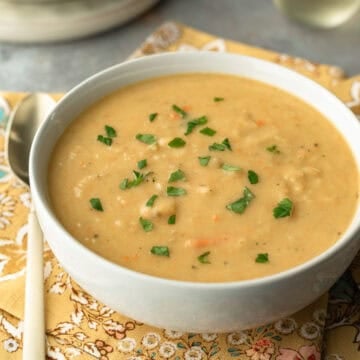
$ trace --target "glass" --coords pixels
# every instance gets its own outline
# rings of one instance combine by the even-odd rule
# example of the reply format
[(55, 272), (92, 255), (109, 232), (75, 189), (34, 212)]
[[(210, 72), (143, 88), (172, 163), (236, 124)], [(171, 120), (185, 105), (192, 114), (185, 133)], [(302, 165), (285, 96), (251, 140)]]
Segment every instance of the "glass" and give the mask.
[(275, 5), (285, 13), (286, 15), (309, 25), (327, 28), (338, 26), (345, 22), (356, 13), (360, 6), (360, 0), (274, 0)]

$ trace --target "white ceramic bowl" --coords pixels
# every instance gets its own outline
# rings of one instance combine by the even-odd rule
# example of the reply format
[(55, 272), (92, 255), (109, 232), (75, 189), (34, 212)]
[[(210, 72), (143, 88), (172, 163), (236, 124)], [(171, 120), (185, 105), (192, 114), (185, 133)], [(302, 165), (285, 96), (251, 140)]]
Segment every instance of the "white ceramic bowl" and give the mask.
[(71, 90), (59, 103), (39, 130), (33, 144), (30, 161), (30, 179), (33, 199), (42, 229), (52, 250), (65, 269), (84, 289), (111, 308), (137, 320), (160, 327), (181, 331), (204, 332), (225, 332), (248, 328), (270, 322), (298, 311), (316, 299), (328, 289), (348, 266), (359, 248), (360, 206), (358, 206), (351, 224), (338, 242), (319, 256), (299, 266), (278, 274), (253, 280), (224, 283), (197, 283), (169, 280), (138, 273), (105, 260), (85, 247), (68, 233), (55, 217), (49, 202), (47, 183), (48, 162), (55, 143), (68, 125), (79, 113), (104, 96), (125, 85), (158, 76), (188, 72), (215, 72), (244, 76), (271, 84), (299, 97), (323, 113), (345, 137), (354, 154), (357, 164), (360, 170), (360, 125), (356, 118), (346, 106), (333, 95), (319, 85), (292, 71), (271, 63), (244, 56), (225, 54), (199, 52), (195, 53), (178, 53), (152, 56), (130, 61), (100, 72)]

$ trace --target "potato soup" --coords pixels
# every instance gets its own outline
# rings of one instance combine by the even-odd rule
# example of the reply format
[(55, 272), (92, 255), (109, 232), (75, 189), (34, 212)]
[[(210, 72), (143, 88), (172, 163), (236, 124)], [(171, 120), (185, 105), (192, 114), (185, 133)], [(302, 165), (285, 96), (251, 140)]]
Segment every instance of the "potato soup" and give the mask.
[(351, 221), (357, 204), (359, 181), (357, 168), (351, 152), (340, 133), (316, 110), (299, 99), (279, 89), (250, 79), (219, 74), (182, 74), (152, 79), (122, 88), (93, 105), (74, 120), (58, 141), (51, 158), (49, 170), (49, 192), (55, 213), (68, 232), (85, 246), (110, 261), (140, 272), (170, 279), (203, 282), (222, 282), (256, 278), (280, 272), (305, 262), (323, 252), (337, 241)]

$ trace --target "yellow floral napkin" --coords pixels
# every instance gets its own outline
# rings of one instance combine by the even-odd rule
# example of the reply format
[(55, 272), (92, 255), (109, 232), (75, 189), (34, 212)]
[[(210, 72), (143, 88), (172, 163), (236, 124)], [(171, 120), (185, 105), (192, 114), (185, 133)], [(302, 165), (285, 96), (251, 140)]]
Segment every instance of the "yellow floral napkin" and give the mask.
[[(117, 313), (97, 301), (78, 286), (59, 265), (49, 248), (45, 246), (44, 255), (45, 267), (47, 355), (49, 359), (109, 359), (143, 360), (148, 359), (203, 360), (243, 359), (250, 360), (353, 360), (360, 358), (360, 255), (354, 261), (352, 266), (329, 292), (303, 310), (289, 317), (255, 329), (224, 334), (208, 333), (204, 334), (182, 333), (166, 329), (160, 329), (136, 322)], [(27, 233), (27, 215), (31, 200), (28, 188), (23, 186), (10, 174), (4, 151), (4, 130), (11, 110), (24, 94), (2, 92), (0, 96), (0, 360), (20, 359), (22, 355), (22, 337), (24, 294), (24, 281)], [(311, 63), (310, 61), (222, 39), (169, 21), (151, 35), (133, 56), (140, 56), (167, 51), (181, 51), (196, 50), (240, 53), (265, 59), (293, 69), (320, 83), (332, 91), (350, 107), (356, 114), (360, 115), (360, 76), (348, 79), (338, 67)]]

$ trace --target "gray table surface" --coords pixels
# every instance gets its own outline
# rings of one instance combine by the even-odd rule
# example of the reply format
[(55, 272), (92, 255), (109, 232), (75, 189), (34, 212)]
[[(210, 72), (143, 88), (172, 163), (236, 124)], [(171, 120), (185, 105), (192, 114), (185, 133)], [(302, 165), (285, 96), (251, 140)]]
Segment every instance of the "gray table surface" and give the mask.
[(167, 20), (176, 20), (205, 31), (227, 38), (266, 48), (307, 58), (314, 61), (337, 65), (343, 68), (348, 75), (360, 74), (360, 13), (340, 27), (331, 30), (313, 29), (291, 21), (278, 12), (270, 0), (162, 0), (159, 4), (142, 16), (127, 24), (102, 34), (85, 39), (64, 43), (45, 45), (19, 45), (0, 43), (0, 89), (16, 91), (66, 91), (85, 78), (102, 69), (120, 62), (127, 58), (150, 33)]

